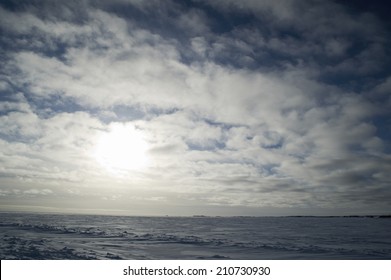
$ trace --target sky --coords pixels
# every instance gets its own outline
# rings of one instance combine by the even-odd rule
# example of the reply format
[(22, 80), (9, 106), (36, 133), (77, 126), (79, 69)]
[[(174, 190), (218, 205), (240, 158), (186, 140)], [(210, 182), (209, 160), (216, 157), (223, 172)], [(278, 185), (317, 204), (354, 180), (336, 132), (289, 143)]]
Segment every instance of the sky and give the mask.
[(391, 55), (389, 10), (382, 1), (254, 0), (192, 0), (186, 1), (168, 0), (0, 1), (0, 210), (129, 215), (324, 215), (391, 214)]

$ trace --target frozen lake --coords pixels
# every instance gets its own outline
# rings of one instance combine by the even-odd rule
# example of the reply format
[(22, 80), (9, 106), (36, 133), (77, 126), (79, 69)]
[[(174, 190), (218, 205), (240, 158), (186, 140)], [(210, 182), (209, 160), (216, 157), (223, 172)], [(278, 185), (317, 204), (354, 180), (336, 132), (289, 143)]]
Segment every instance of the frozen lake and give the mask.
[(186, 217), (135, 217), (113, 216), (0, 213), (0, 259), (205, 259), (391, 259), (391, 219), (383, 218), (353, 217)]

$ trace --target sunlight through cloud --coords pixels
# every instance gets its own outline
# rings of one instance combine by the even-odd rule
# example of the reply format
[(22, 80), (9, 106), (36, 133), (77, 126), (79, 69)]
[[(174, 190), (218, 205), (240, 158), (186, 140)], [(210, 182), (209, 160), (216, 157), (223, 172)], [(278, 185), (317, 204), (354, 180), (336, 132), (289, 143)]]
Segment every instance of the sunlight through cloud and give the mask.
[(132, 125), (114, 124), (109, 131), (102, 134), (98, 140), (94, 152), (94, 156), (98, 163), (105, 167), (109, 172), (118, 173), (129, 171), (140, 171), (148, 166), (149, 160), (147, 153), (148, 145), (144, 138), (142, 132), (136, 129)]

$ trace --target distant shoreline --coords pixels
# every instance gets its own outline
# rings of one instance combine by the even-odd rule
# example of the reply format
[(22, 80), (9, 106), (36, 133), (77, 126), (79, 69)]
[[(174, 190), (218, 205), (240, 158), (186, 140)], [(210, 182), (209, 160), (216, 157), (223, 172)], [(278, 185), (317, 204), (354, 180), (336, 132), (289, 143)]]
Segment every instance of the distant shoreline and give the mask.
[(50, 215), (68, 215), (91, 216), (98, 216), (131, 217), (158, 218), (371, 218), (378, 219), (376, 218), (385, 219), (391, 219), (391, 215), (292, 215), (270, 216), (258, 216), (242, 215), (224, 216), (192, 215), (186, 216), (164, 215), (126, 215), (104, 214), (97, 214), (75, 213), (48, 212), (43, 212), (13, 211), (0, 211), (0, 214), (27, 214)]

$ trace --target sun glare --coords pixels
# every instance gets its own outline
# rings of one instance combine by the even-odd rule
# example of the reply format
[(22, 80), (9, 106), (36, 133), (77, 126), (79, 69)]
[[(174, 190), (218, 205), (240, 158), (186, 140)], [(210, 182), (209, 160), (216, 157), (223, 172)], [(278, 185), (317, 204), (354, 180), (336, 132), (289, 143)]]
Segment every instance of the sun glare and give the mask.
[(111, 130), (103, 134), (99, 139), (95, 148), (95, 157), (98, 162), (107, 169), (112, 172), (139, 171), (147, 167), (148, 163), (148, 157), (147, 155), (148, 145), (143, 136), (142, 132), (129, 125), (116, 124), (112, 126)]

